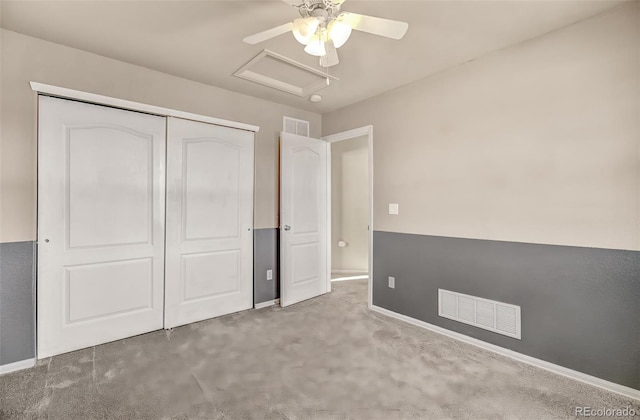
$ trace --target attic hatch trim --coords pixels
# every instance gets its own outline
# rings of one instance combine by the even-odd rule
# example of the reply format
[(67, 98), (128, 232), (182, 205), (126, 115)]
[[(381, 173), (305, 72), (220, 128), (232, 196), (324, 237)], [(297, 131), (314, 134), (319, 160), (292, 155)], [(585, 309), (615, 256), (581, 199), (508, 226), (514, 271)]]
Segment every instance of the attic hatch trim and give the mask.
[(172, 117), (185, 119), (254, 132), (258, 132), (260, 128), (259, 126), (212, 117), (204, 115), (196, 114), (168, 108), (151, 105), (118, 98), (97, 94), (31, 81), (30, 83), (31, 89), (39, 94), (74, 100), (128, 110), (136, 111), (166, 117)]
[[(265, 49), (257, 55), (233, 74), (234, 76), (278, 90), (301, 97), (306, 97), (328, 86), (326, 82), (327, 78), (334, 81), (339, 81), (340, 79), (332, 75), (328, 75), (324, 72), (269, 50)], [(312, 74), (319, 79), (305, 86), (299, 86), (260, 73), (252, 70), (256, 65), (266, 58), (271, 58), (282, 63), (292, 66), (307, 74)]]

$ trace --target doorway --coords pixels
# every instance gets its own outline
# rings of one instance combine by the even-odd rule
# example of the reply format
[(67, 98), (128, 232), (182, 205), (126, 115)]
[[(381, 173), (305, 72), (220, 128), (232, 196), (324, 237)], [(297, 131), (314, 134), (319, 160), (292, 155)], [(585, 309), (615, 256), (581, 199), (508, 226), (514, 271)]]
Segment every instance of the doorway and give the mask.
[[(280, 268), (280, 306), (287, 306), (331, 292), (332, 251), (334, 242), (341, 248), (347, 248), (349, 243), (354, 243), (351, 248), (357, 251), (360, 262), (348, 269), (337, 267), (339, 271), (353, 270), (352, 274), (368, 277), (368, 307), (372, 306), (372, 276), (373, 184), (373, 126), (366, 126), (325, 137), (321, 140), (282, 132), (280, 139)], [(359, 198), (359, 207), (350, 218), (357, 219), (356, 231), (363, 232), (368, 237), (349, 235), (348, 241), (341, 237), (334, 240), (332, 233), (332, 148), (340, 153), (343, 149), (351, 151), (350, 157), (359, 158), (360, 178), (367, 181), (344, 188), (340, 185), (340, 197), (344, 194), (341, 190), (352, 191), (357, 188)], [(366, 144), (366, 149), (354, 147), (347, 142), (352, 138)], [(337, 232), (343, 236), (340, 224), (336, 224)], [(345, 242), (345, 246), (340, 247), (338, 242)]]
[(372, 269), (372, 231), (373, 227), (372, 190), (373, 175), (372, 152), (373, 133), (372, 125), (324, 137), (330, 148), (330, 203), (329, 207), (330, 221), (329, 247), (331, 282), (368, 279), (369, 286), (368, 301), (370, 306), (372, 299), (371, 281)]

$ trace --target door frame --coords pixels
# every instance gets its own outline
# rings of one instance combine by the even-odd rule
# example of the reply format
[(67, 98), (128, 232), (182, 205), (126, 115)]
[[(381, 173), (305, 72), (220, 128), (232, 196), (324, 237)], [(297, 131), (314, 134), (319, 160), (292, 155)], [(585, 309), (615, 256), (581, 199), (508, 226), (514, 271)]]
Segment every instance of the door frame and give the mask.
[(342, 141), (364, 136), (368, 136), (368, 179), (369, 201), (369, 226), (368, 263), (369, 267), (368, 280), (368, 297), (367, 304), (370, 309), (373, 304), (372, 300), (373, 296), (373, 198), (373, 125), (365, 126), (322, 137), (327, 143), (328, 152), (327, 157), (327, 189), (328, 187), (327, 208), (328, 219), (327, 226), (327, 244), (328, 248), (327, 253), (328, 290), (331, 291), (331, 251), (332, 247), (331, 228), (331, 162), (331, 143)]

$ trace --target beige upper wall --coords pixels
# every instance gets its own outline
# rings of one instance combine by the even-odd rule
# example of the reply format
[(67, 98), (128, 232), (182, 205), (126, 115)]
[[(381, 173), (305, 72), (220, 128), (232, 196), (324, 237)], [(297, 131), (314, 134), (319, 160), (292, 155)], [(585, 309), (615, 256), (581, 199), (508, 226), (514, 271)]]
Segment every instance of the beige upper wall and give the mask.
[[(640, 14), (638, 2), (633, 2), (569, 27), (483, 57), (477, 60), (366, 101), (323, 115), (323, 136), (372, 123), (374, 128), (374, 226), (376, 230), (472, 238), (624, 249), (640, 250)], [(399, 216), (388, 216), (388, 203), (399, 203)]]
[(34, 81), (210, 116), (257, 125), (261, 128), (256, 138), (255, 191), (255, 228), (271, 228), (277, 226), (278, 203), (278, 137), (282, 127), (282, 117), (285, 115), (310, 121), (312, 135), (319, 137), (321, 125), (320, 115), (172, 76), (137, 66), (8, 31), (2, 29), (1, 57), (0, 172), (0, 242), (34, 241), (36, 233), (36, 94), (30, 89), (29, 82)]

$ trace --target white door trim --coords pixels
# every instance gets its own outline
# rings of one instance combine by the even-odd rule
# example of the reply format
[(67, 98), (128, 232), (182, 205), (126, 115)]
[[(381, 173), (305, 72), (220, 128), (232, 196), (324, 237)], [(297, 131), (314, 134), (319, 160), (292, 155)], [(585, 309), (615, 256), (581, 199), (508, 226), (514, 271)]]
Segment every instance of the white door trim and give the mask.
[(123, 109), (148, 113), (168, 117), (174, 117), (202, 122), (254, 132), (258, 132), (261, 127), (253, 125), (221, 119), (177, 110), (107, 96), (61, 87), (31, 81), (30, 85), (33, 91), (43, 94), (64, 98), (73, 99), (81, 101), (110, 106)]
[(328, 168), (327, 172), (328, 176), (328, 198), (327, 202), (328, 226), (328, 254), (328, 262), (329, 292), (331, 289), (331, 225), (331, 152), (330, 145), (335, 142), (347, 140), (358, 137), (364, 136), (368, 136), (368, 173), (369, 195), (369, 261), (368, 294), (368, 307), (372, 309), (373, 275), (373, 126), (369, 125), (322, 137), (328, 144), (328, 155), (327, 162)]

